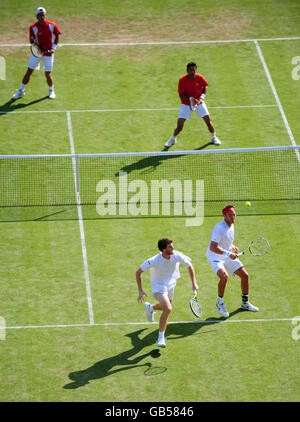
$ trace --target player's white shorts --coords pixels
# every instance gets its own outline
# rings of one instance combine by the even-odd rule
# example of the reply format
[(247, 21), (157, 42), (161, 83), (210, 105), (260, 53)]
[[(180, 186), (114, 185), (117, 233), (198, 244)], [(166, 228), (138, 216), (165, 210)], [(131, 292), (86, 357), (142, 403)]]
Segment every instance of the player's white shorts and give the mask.
[(220, 269), (224, 270), (230, 275), (234, 277), (235, 275), (235, 271), (236, 271), (244, 266), (241, 261), (237, 258), (234, 260), (228, 257), (223, 257), (225, 258), (219, 261), (214, 260), (212, 261), (208, 261), (216, 275)]
[(155, 283), (155, 284), (152, 288), (152, 294), (155, 298), (155, 293), (160, 293), (162, 294), (167, 293), (170, 300), (172, 300), (174, 296), (174, 292), (176, 284), (176, 281), (175, 284), (167, 285), (164, 283)]
[[(188, 105), (182, 104), (181, 105), (179, 111), (178, 119), (179, 118), (183, 118), (189, 121), (192, 113), (192, 111)], [(203, 103), (197, 105), (196, 109), (195, 111), (200, 118), (202, 118), (207, 115), (209, 114), (209, 113), (206, 105), (204, 101)]]
[(36, 70), (39, 70), (40, 68), (40, 62), (42, 61), (44, 65), (44, 66), (43, 70), (46, 72), (51, 72), (53, 68), (54, 58), (54, 54), (53, 54), (50, 56), (43, 56), (40, 58), (35, 57), (32, 53), (31, 55), (28, 64), (28, 68)]

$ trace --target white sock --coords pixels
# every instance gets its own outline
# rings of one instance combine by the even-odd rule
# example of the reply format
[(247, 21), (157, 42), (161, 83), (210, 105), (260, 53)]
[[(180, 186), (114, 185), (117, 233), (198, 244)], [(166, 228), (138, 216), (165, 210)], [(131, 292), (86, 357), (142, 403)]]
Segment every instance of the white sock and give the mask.
[(26, 84), (21, 83), (20, 90), (24, 91), (23, 90), (25, 89), (26, 85)]
[(50, 86), (49, 87), (49, 91), (53, 91), (54, 89), (54, 85)]
[(212, 138), (215, 138), (216, 136), (215, 132), (212, 133)]
[(223, 303), (223, 297), (220, 297), (219, 295), (218, 299), (218, 303)]
[(164, 331), (159, 331), (159, 337), (157, 338), (162, 339), (164, 338)]

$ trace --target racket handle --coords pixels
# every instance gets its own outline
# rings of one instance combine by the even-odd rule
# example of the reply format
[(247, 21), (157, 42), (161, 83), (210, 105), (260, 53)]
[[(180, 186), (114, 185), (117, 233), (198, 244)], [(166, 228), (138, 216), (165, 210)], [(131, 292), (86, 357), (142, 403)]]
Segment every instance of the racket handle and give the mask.
[(241, 256), (244, 255), (244, 252), (241, 252), (237, 254), (237, 256)]
[(197, 290), (195, 290), (193, 291), (194, 295), (197, 295)]

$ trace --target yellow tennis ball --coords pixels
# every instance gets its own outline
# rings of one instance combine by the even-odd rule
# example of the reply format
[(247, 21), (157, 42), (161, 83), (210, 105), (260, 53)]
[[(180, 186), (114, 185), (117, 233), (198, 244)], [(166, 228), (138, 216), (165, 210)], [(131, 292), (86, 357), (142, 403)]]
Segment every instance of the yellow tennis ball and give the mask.
[(245, 201), (245, 205), (246, 207), (250, 207), (251, 206), (251, 202), (249, 201), (247, 201), (246, 203)]

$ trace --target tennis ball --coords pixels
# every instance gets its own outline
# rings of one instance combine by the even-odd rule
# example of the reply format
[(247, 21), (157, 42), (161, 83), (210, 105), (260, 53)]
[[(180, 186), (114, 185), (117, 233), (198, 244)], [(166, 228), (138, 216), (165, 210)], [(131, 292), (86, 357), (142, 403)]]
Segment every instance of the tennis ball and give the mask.
[(251, 206), (251, 202), (249, 201), (247, 201), (246, 203), (245, 201), (245, 205), (246, 207), (250, 207)]

